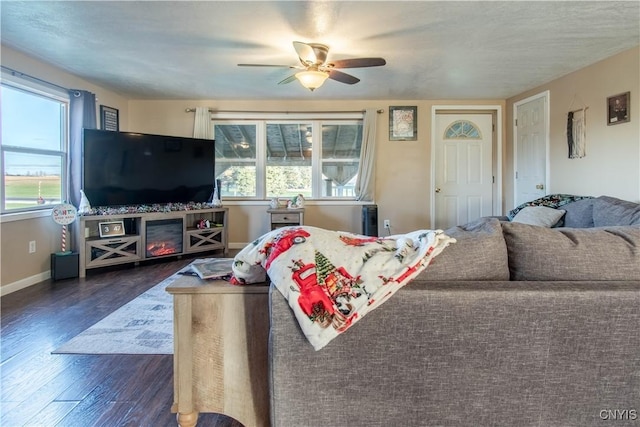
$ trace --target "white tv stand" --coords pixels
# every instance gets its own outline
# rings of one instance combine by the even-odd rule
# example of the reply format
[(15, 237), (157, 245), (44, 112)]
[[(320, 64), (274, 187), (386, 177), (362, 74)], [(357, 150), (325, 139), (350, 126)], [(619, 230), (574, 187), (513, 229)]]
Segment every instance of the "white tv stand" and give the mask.
[[(228, 255), (228, 208), (207, 208), (202, 209), (162, 212), (134, 213), (80, 216), (75, 229), (75, 246), (79, 253), (79, 277), (85, 277), (87, 269), (130, 263), (136, 263), (146, 260), (217, 250), (221, 250)], [(152, 254), (149, 245), (153, 245), (147, 233), (148, 228), (167, 221), (174, 223), (173, 241), (177, 247), (170, 253)], [(100, 238), (99, 223), (123, 221), (125, 230), (123, 235)], [(197, 228), (201, 220), (210, 227)], [(181, 221), (181, 233), (175, 231)]]

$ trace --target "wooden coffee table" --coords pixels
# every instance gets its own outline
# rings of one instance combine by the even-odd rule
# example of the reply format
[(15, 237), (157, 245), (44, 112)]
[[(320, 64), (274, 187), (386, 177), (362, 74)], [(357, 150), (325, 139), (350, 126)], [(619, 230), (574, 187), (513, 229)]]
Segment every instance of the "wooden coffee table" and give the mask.
[(268, 297), (269, 288), (268, 283), (244, 286), (234, 286), (225, 281), (204, 281), (195, 276), (186, 275), (167, 286), (167, 291), (173, 295), (174, 305), (174, 401), (171, 410), (177, 414), (178, 425), (182, 427), (195, 427), (199, 412), (210, 412), (223, 414), (232, 417), (246, 426), (269, 426), (268, 349), (269, 316)]

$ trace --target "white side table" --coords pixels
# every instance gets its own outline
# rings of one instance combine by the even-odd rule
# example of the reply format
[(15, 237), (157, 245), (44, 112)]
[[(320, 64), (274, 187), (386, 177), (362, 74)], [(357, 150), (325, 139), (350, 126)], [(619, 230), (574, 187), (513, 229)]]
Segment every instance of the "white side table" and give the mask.
[(304, 208), (300, 209), (289, 209), (286, 208), (282, 209), (269, 209), (266, 211), (270, 214), (270, 219), (271, 231), (280, 227), (291, 226), (299, 226), (304, 224)]

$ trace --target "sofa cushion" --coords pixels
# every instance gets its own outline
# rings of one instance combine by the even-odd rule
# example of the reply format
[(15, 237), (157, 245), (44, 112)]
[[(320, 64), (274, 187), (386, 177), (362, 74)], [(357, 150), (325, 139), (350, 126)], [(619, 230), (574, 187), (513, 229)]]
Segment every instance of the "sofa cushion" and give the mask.
[(562, 207), (566, 212), (564, 218), (564, 227), (577, 228), (588, 228), (594, 226), (593, 213), (593, 204), (595, 199), (583, 199), (567, 204)]
[(551, 229), (511, 222), (502, 222), (503, 233), (507, 247), (511, 280), (553, 280), (557, 281), (576, 280), (640, 280), (640, 227), (632, 226), (625, 226), (598, 228), (555, 228)]
[(531, 225), (546, 227), (552, 227), (557, 224), (565, 213), (565, 210), (551, 208), (543, 206), (528, 206), (519, 211), (515, 216), (512, 221)]
[(633, 225), (640, 224), (640, 204), (607, 196), (600, 196), (594, 200), (593, 211), (594, 227), (622, 225)]
[(495, 218), (482, 218), (470, 223), (445, 230), (445, 234), (456, 239), (456, 243), (449, 245), (445, 250), (432, 260), (428, 268), (413, 280), (441, 281), (446, 280), (509, 280), (509, 270), (507, 262), (507, 251), (499, 220)]
[(567, 194), (550, 194), (534, 200), (527, 202), (521, 204), (507, 213), (508, 220), (512, 220), (519, 211), (529, 206), (545, 206), (551, 208), (559, 208), (565, 205), (579, 200), (593, 198), (590, 196), (579, 196)]

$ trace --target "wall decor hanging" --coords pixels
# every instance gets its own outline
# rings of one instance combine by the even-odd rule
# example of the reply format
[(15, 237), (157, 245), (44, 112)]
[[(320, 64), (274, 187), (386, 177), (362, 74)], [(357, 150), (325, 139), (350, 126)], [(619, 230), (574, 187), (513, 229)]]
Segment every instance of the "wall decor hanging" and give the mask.
[[(586, 112), (589, 107), (582, 102), (576, 94), (574, 97), (569, 108), (567, 126), (568, 158), (573, 159), (578, 158), (582, 158), (586, 156)], [(576, 102), (577, 99), (583, 107), (572, 110), (571, 109)]]
[(630, 121), (630, 92), (627, 92), (616, 95), (607, 98), (607, 125), (613, 125), (628, 122)]
[(389, 106), (389, 139), (392, 141), (417, 141), (417, 106)]
[(119, 131), (119, 110), (114, 108), (103, 105), (100, 105), (100, 121), (102, 130), (113, 131)]

